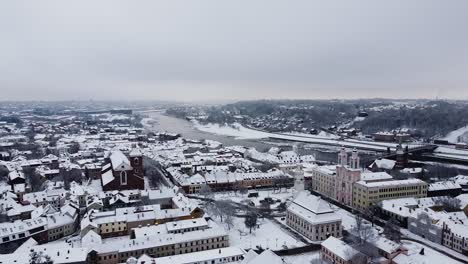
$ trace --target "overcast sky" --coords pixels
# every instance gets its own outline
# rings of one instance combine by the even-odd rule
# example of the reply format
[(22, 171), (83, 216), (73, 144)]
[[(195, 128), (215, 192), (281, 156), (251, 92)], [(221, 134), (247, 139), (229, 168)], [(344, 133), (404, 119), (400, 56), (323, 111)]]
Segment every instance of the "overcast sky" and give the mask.
[(125, 99), (150, 99), (191, 101), (286, 98), (362, 98), (366, 97), (419, 98), (445, 98), (468, 99), (468, 1), (397, 0), (385, 1), (277, 1), (271, 0), (191, 1), (29, 1), (13, 0), (0, 3), (0, 100)]

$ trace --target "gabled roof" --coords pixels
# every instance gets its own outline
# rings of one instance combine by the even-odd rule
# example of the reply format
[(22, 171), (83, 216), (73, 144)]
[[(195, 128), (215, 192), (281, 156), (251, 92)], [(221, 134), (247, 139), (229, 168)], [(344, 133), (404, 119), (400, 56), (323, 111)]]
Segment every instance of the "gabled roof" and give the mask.
[(321, 246), (332, 252), (332, 253), (346, 261), (348, 261), (352, 259), (356, 254), (359, 254), (359, 251), (356, 250), (341, 240), (338, 239), (332, 236), (331, 236), (321, 244)]
[(120, 151), (113, 151), (110, 156), (111, 164), (112, 162), (112, 167), (114, 171), (131, 170), (132, 170), (132, 168), (130, 162), (126, 156)]
[(251, 260), (243, 261), (242, 264), (265, 264), (263, 263), (272, 264), (283, 264), (285, 263), (282, 258), (277, 255), (273, 252), (271, 250), (267, 249), (257, 256), (249, 259)]
[(332, 223), (341, 222), (341, 218), (331, 207), (328, 203), (319, 197), (310, 194), (306, 191), (301, 191), (293, 202), (289, 205), (287, 210), (292, 213), (299, 216), (309, 223), (315, 225), (315, 224)]
[(297, 196), (292, 202), (316, 214), (331, 213), (333, 213), (333, 211), (328, 202), (327, 202), (320, 197), (312, 195), (307, 191), (301, 191)]

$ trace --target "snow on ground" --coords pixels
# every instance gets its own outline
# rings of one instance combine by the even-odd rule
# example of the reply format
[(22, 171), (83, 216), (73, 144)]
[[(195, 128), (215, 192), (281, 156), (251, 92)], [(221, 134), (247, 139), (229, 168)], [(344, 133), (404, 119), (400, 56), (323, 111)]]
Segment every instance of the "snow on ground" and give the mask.
[(376, 142), (355, 140), (340, 140), (329, 137), (325, 137), (318, 135), (309, 135), (305, 136), (294, 134), (295, 135), (290, 134), (272, 133), (247, 128), (238, 123), (230, 125), (208, 124), (200, 124), (197, 120), (192, 121), (195, 128), (201, 131), (209, 133), (234, 137), (240, 139), (255, 139), (270, 138), (295, 141), (318, 144), (329, 144), (340, 145), (351, 148), (355, 147), (360, 148), (366, 148), (374, 150), (387, 150), (387, 147), (395, 148), (397, 144), (393, 143)]
[[(404, 258), (408, 264), (431, 264), (436, 263), (453, 264), (462, 263), (455, 260), (432, 249), (418, 243), (410, 241), (402, 241), (403, 245), (409, 249), (408, 256)], [(422, 248), (424, 248), (424, 255), (419, 254)]]
[(120, 114), (102, 113), (104, 114), (94, 114), (90, 115), (100, 120), (111, 122), (113, 121), (117, 121), (130, 119), (130, 116), (128, 115)]
[(141, 123), (144, 127), (152, 126), (150, 125), (156, 121), (152, 118), (144, 117), (146, 118), (142, 118)]
[[(406, 229), (401, 228), (401, 231), (403, 235), (409, 238), (414, 239), (419, 241), (423, 241), (427, 244), (432, 246), (433, 247), (445, 252), (453, 256), (463, 259), (465, 259), (465, 262), (468, 263), (468, 257), (451, 249), (444, 246), (440, 244), (435, 243), (423, 238), (422, 237), (415, 234)], [(458, 262), (445, 262), (448, 263), (460, 263)], [(439, 253), (436, 250), (435, 253)], [(433, 262), (436, 263), (440, 263), (438, 262)], [(451, 258), (448, 259), (452, 260)], [(417, 263), (419, 262), (414, 262)]]
[(456, 149), (452, 147), (444, 147), (440, 146), (434, 151), (434, 155), (437, 156), (453, 158), (462, 159), (468, 159), (468, 150)]
[[(240, 247), (244, 249), (256, 248), (256, 246), (260, 246), (265, 249), (268, 248), (272, 250), (280, 250), (285, 246), (289, 248), (304, 246), (304, 244), (288, 234), (277, 225), (268, 219), (259, 218), (258, 220), (259, 228), (252, 230), (252, 234), (249, 233), (249, 229), (245, 227), (244, 218), (234, 217), (234, 227), (226, 231), (229, 233), (230, 245)], [(222, 222), (220, 224), (225, 226)]]
[(313, 252), (309, 252), (301, 254), (288, 256), (284, 256), (283, 258), (285, 262), (285, 263), (292, 264), (310, 264), (312, 260), (316, 260), (320, 259), (320, 256), (319, 251), (311, 251)]
[(440, 146), (433, 152), (438, 153), (447, 154), (451, 154), (455, 155), (457, 154), (461, 156), (466, 155), (464, 156), (468, 156), (468, 151), (466, 150), (461, 149), (457, 149), (453, 147), (444, 147)]
[[(439, 252), (421, 244), (414, 242), (404, 241), (404, 246), (408, 247), (409, 251), (408, 264), (420, 264), (441, 263), (445, 263), (449, 264), (454, 263), (461, 263)], [(468, 258), (459, 253), (445, 247), (445, 246), (431, 242), (410, 232), (406, 229), (400, 229), (404, 235), (413, 239), (422, 240), (434, 247), (439, 249), (450, 254), (458, 257), (467, 259), (468, 263)], [(337, 213), (342, 216), (342, 224), (344, 229), (348, 231), (352, 230), (356, 223), (354, 216), (352, 214), (345, 210), (334, 207), (338, 210)], [(380, 227), (374, 226), (373, 232), (374, 234), (374, 239), (379, 239), (379, 234), (384, 230)], [(422, 247), (426, 248), (425, 249), (425, 256), (418, 255)], [(367, 221), (363, 221), (367, 224), (371, 224)]]
[[(250, 193), (254, 192), (258, 192), (259, 197), (254, 197), (248, 198), (247, 194), (243, 195), (239, 193), (229, 192), (220, 192), (214, 193), (214, 198), (217, 200), (230, 200), (234, 202), (239, 203), (247, 199), (252, 201), (256, 206), (260, 206), (260, 200), (270, 197), (275, 200), (281, 200), (281, 202), (291, 200), (297, 191), (291, 188), (283, 188), (281, 191), (269, 189), (255, 190), (251, 190)], [(271, 207), (276, 207), (279, 203), (277, 203)]]
[(89, 181), (87, 187), (86, 185), (86, 190), (91, 194), (97, 194), (103, 191), (101, 183), (102, 182), (98, 179), (94, 180)]
[[(289, 248), (303, 246), (305, 244), (295, 239), (295, 238), (285, 231), (277, 224), (268, 219), (259, 218), (258, 220), (259, 228), (252, 230), (252, 234), (249, 233), (249, 229), (245, 227), (244, 218), (234, 217), (234, 225), (229, 231), (227, 228), (225, 223), (220, 222), (219, 218), (213, 218), (217, 223), (225, 227), (230, 237), (230, 244), (233, 246), (238, 246), (244, 249), (256, 248), (256, 246), (260, 246), (263, 248), (269, 248), (273, 250), (283, 249), (283, 245)], [(215, 193), (213, 197), (217, 200), (231, 200), (238, 203), (244, 200), (248, 199), (254, 202), (257, 206), (261, 205), (259, 201), (267, 197), (284, 201), (291, 199), (295, 191), (290, 189), (286, 190), (285, 189), (281, 192), (270, 190), (258, 190), (259, 198), (247, 198), (247, 195), (235, 194), (231, 192)], [(279, 205), (279, 203), (274, 203), (273, 207)]]
[(466, 134), (468, 134), (468, 125), (463, 127), (462, 127), (447, 134), (443, 139), (444, 139), (452, 143), (456, 143), (458, 142), (458, 138), (465, 135)]
[(231, 125), (222, 125), (210, 123), (208, 124), (202, 124), (195, 120), (193, 120), (193, 124), (195, 128), (201, 131), (221, 135), (230, 136), (234, 137), (238, 139), (260, 139), (269, 137), (268, 133), (255, 130), (247, 128), (243, 126), (238, 123), (235, 123)]
[(308, 134), (304, 133), (296, 132), (283, 133), (281, 134), (296, 136), (314, 138), (332, 139), (337, 139), (340, 137), (333, 134), (325, 132), (326, 131), (322, 131), (317, 135)]

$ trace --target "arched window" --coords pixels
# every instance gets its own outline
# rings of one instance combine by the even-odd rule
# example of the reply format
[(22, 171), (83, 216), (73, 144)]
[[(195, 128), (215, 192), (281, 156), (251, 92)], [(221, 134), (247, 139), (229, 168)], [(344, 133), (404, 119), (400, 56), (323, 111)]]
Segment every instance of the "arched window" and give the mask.
[(135, 165), (139, 165), (140, 161), (138, 158), (134, 158), (134, 161)]
[(125, 171), (121, 171), (120, 176), (120, 181), (121, 185), (127, 185), (127, 172)]

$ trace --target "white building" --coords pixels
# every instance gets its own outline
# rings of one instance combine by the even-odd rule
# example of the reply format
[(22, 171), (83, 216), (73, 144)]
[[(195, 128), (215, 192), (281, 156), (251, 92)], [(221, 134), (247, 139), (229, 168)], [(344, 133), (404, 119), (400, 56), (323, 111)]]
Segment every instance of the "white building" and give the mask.
[(303, 235), (311, 240), (318, 241), (326, 240), (329, 236), (341, 237), (342, 233), (341, 221), (342, 221), (341, 217), (332, 209), (331, 205), (319, 197), (312, 195), (307, 191), (304, 191), (299, 193), (292, 203), (287, 207), (287, 225), (288, 225)]

